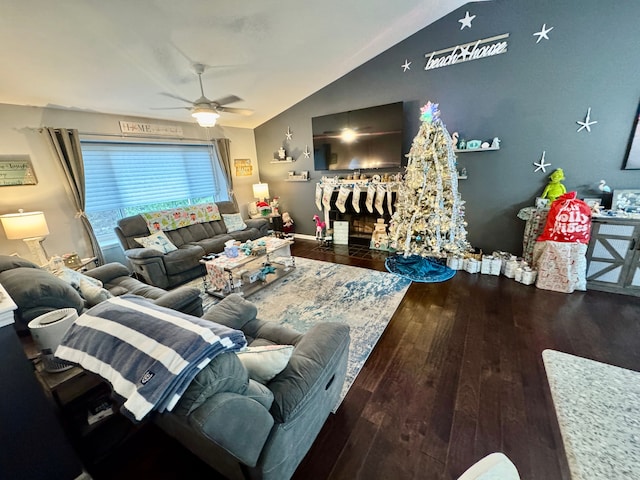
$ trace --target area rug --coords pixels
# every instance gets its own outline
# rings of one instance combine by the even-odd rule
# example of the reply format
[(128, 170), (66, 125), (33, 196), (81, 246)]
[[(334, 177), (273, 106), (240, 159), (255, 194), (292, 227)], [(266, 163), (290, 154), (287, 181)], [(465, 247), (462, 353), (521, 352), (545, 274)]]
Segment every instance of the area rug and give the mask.
[[(259, 318), (281, 324), (304, 333), (317, 322), (332, 321), (349, 324), (351, 340), (346, 378), (340, 398), (334, 409), (335, 412), (376, 344), (405, 294), (411, 281), (389, 273), (296, 257), (296, 269), (291, 274), (248, 297), (249, 301), (257, 305)], [(218, 301), (212, 297), (203, 293), (205, 311)], [(195, 280), (190, 284), (203, 289), (203, 280)]]

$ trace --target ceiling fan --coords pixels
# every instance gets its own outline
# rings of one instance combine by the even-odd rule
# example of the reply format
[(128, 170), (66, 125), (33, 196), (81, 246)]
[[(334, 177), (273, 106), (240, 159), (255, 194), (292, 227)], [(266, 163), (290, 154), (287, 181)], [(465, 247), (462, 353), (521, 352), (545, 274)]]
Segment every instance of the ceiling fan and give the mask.
[(228, 107), (226, 105), (243, 100), (235, 95), (231, 95), (214, 100), (211, 100), (206, 97), (203, 89), (202, 78), (205, 68), (204, 64), (196, 63), (193, 68), (198, 77), (201, 93), (201, 97), (193, 101), (165, 92), (161, 94), (191, 104), (191, 107), (180, 107), (152, 108), (156, 110), (181, 109), (187, 109), (191, 111), (191, 115), (197, 120), (200, 126), (207, 127), (214, 127), (221, 113), (227, 113), (243, 115), (247, 116), (252, 114), (254, 110)]

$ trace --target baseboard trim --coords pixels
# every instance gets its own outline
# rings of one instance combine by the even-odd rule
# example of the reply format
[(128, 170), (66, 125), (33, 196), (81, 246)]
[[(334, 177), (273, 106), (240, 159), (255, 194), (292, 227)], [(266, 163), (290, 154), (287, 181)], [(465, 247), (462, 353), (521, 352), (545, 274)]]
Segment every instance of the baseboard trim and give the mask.
[(311, 235), (301, 234), (296, 233), (295, 235), (294, 233), (294, 238), (296, 238), (308, 240), (317, 240), (317, 238), (316, 237)]

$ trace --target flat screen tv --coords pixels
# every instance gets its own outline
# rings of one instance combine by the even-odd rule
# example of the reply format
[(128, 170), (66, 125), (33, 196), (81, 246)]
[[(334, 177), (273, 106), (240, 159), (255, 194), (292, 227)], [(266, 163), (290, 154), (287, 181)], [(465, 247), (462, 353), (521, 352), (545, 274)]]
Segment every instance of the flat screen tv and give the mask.
[(389, 104), (316, 117), (312, 118), (314, 161), (314, 168), (318, 171), (332, 171), (370, 169), (396, 169), (402, 167), (403, 153), (403, 102)]

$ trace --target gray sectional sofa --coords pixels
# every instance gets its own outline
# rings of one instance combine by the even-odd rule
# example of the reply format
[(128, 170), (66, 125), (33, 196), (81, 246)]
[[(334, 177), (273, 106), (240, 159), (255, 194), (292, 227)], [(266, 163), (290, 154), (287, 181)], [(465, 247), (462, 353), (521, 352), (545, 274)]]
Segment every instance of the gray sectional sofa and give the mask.
[(348, 325), (334, 322), (319, 323), (303, 334), (277, 324), (258, 319), (256, 306), (238, 295), (233, 293), (207, 311), (202, 318), (243, 331), (250, 347), (277, 345), (294, 345), (293, 353), (283, 371), (264, 384), (249, 378), (249, 374), (235, 353), (227, 353), (217, 356), (192, 382), (173, 412), (156, 415), (155, 423), (227, 478), (236, 479), (287, 480), (291, 477), (311, 446), (339, 398), (345, 380), (350, 339)]
[[(74, 308), (79, 314), (91, 304), (82, 295), (82, 291), (52, 273), (25, 259), (16, 256), (0, 255), (0, 282), (18, 307), (14, 314), (16, 322), (15, 326), (18, 331), (27, 331), (28, 322), (43, 314), (62, 308)], [(132, 277), (127, 267), (118, 263), (110, 263), (87, 271), (82, 275), (101, 281), (104, 296), (119, 296), (125, 294), (134, 294), (148, 299), (159, 305), (196, 316), (202, 315), (203, 309), (199, 289), (184, 286), (170, 291), (147, 285)]]
[[(269, 231), (269, 221), (265, 219), (245, 219), (246, 229), (228, 233), (223, 219), (186, 226), (164, 232), (170, 241), (178, 248), (166, 254), (151, 248), (144, 248), (134, 239), (150, 235), (146, 220), (142, 215), (135, 215), (119, 220), (115, 230), (119, 240), (135, 274), (148, 284), (163, 288), (170, 288), (204, 275), (204, 268), (199, 262), (205, 254), (222, 252), (226, 241), (235, 240), (243, 242), (256, 239), (267, 235)], [(239, 213), (232, 202), (216, 202), (220, 214), (228, 214)]]

